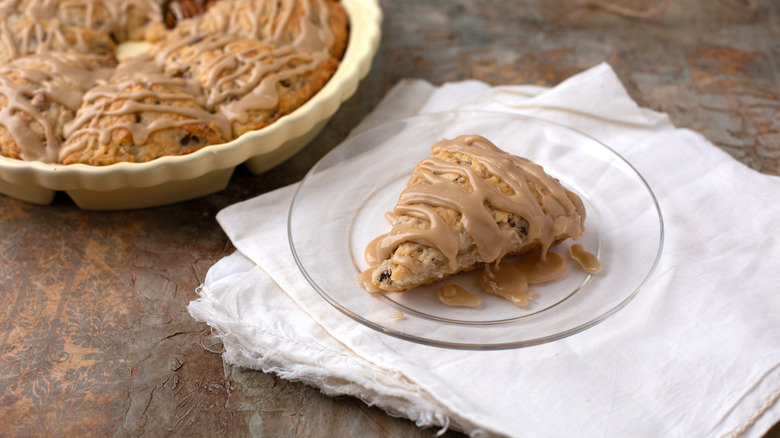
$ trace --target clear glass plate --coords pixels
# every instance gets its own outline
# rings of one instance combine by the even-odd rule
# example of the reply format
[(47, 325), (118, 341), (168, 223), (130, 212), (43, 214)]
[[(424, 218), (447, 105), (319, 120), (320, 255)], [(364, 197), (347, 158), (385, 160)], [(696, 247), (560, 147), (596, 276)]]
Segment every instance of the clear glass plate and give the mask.
[[(390, 122), (349, 138), (314, 166), (298, 187), (290, 208), (288, 223), (289, 242), (298, 267), (315, 290), (329, 303), (358, 322), (386, 334), (419, 343), (450, 348), (486, 350), (524, 347), (557, 340), (596, 325), (627, 304), (648, 280), (660, 258), (663, 242), (663, 221), (656, 197), (641, 175), (615, 151), (588, 136), (555, 123), (517, 115), (483, 112), (451, 112), (425, 115)], [(483, 298), (478, 308), (459, 308), (443, 305), (437, 298), (438, 283), (401, 293), (368, 293), (358, 283), (358, 274), (369, 266), (364, 259), (364, 248), (375, 237), (390, 230), (383, 214), (392, 210), (415, 165), (430, 154), (430, 145), (443, 138), (451, 138), (463, 134), (480, 134), (504, 150), (533, 160), (583, 199), (587, 212), (585, 234), (577, 242), (598, 256), (604, 270), (592, 276), (579, 268), (567, 255), (571, 240), (552, 248), (569, 262), (566, 276), (558, 281), (532, 286), (539, 293), (527, 307), (519, 307), (502, 298), (482, 293), (478, 283), (481, 271), (457, 275), (448, 279)]]

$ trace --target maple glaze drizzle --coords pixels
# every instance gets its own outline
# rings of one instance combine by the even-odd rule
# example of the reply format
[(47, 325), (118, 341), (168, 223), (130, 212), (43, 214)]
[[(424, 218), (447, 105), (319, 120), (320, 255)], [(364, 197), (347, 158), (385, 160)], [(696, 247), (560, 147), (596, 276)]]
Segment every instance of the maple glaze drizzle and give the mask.
[[(529, 289), (529, 285), (551, 282), (563, 277), (567, 270), (566, 260), (558, 254), (553, 252), (548, 252), (543, 256), (541, 252), (536, 252), (525, 255), (519, 262), (514, 264), (508, 263), (485, 265), (480, 283), (484, 292), (503, 297), (521, 307), (525, 307), (538, 293), (536, 289)], [(586, 251), (581, 244), (575, 244), (570, 248), (570, 253), (583, 269), (592, 274), (601, 271), (601, 264), (594, 255)], [(440, 300), (445, 304), (453, 305), (441, 299), (443, 288), (451, 283), (446, 283), (438, 292)], [(461, 293), (470, 294), (464, 288)]]
[(565, 259), (555, 252), (548, 252), (544, 255), (540, 252), (534, 252), (525, 256), (515, 265), (525, 277), (529, 284), (536, 284), (548, 282), (556, 280), (562, 277), (567, 272), (567, 265)]
[[(129, 38), (134, 30), (131, 26), (135, 26), (162, 21), (162, 12), (159, 2), (154, 0), (59, 0), (59, 14), (83, 18), (83, 22), (75, 22), (70, 24), (81, 27), (100, 30), (110, 33), (119, 41), (123, 41)], [(131, 18), (141, 19), (141, 23), (133, 22)], [(43, 0), (42, 3), (50, 2), (53, 0)], [(71, 13), (67, 14), (70, 9)]]
[(555, 252), (545, 253), (537, 252), (526, 255), (517, 264), (502, 263), (497, 266), (493, 265), (486, 265), (481, 282), (484, 292), (501, 296), (508, 299), (517, 305), (523, 307), (529, 305), (529, 300), (537, 294), (535, 289), (529, 289), (529, 284), (539, 284), (554, 281), (564, 276), (567, 270), (566, 260)]
[(602, 265), (596, 256), (588, 251), (580, 244), (575, 244), (570, 247), (570, 256), (578, 263), (581, 268), (590, 273), (599, 273), (602, 269)]
[(371, 280), (372, 269), (370, 268), (363, 271), (359, 274), (358, 281), (361, 286), (368, 292), (379, 292), (380, 290)]
[[(329, 26), (329, 9), (323, 0), (278, 0), (276, 1), (221, 1), (216, 3), (201, 17), (195, 20), (183, 20), (177, 29), (178, 33), (188, 35), (199, 35), (207, 33), (230, 34), (272, 42), (278, 45), (290, 44), (299, 49), (311, 52), (328, 51), (335, 40), (333, 33)], [(301, 14), (301, 19), (294, 23), (292, 18), (297, 12)], [(295, 33), (290, 29), (296, 29)]]
[(456, 284), (447, 282), (437, 290), (438, 298), (443, 304), (454, 307), (477, 307), (482, 304), (482, 299), (476, 295), (472, 294), (462, 287)]
[[(53, 53), (46, 55), (31, 55), (17, 59), (10, 65), (0, 67), (0, 93), (6, 100), (6, 104), (0, 108), (0, 124), (5, 127), (14, 139), (20, 151), (20, 157), (25, 160), (52, 163), (57, 160), (57, 154), (62, 142), (62, 132), (44, 113), (50, 102), (55, 102), (73, 112), (79, 108), (85, 90), (94, 85), (105, 72), (101, 70), (90, 71), (78, 57), (62, 53)], [(33, 131), (33, 124), (24, 119), (25, 115), (34, 121), (43, 131), (41, 137)]]
[(165, 72), (170, 76), (191, 75), (199, 82), (206, 95), (205, 107), (211, 110), (219, 110), (230, 121), (246, 122), (251, 111), (275, 108), (280, 98), (276, 85), (297, 76), (313, 71), (330, 56), (325, 52), (303, 52), (289, 45), (278, 46), (237, 36), (212, 33), (205, 35), (184, 36), (172, 39), (154, 48), (152, 53), (157, 63), (165, 66)]
[[(126, 69), (136, 73), (131, 75), (121, 68), (116, 72), (114, 81), (93, 87), (85, 93), (82, 106), (74, 119), (67, 123), (62, 131), (66, 138), (90, 134), (97, 135), (101, 145), (108, 144), (114, 131), (126, 130), (130, 133), (135, 144), (144, 144), (153, 132), (191, 124), (212, 124), (218, 127), (224, 138), (230, 138), (230, 128), (226, 119), (220, 114), (210, 112), (198, 105), (192, 87), (197, 85), (179, 78), (172, 78), (162, 74), (152, 67), (145, 70), (143, 66), (151, 65), (134, 58), (126, 62), (132, 64), (137, 62), (138, 70)], [(104, 116), (121, 116), (135, 114), (143, 112), (171, 113), (183, 117), (179, 120), (171, 118), (160, 118), (148, 125), (141, 120), (116, 123), (107, 127), (99, 123)], [(72, 149), (80, 146), (74, 142), (60, 149), (60, 158), (66, 157)], [(181, 101), (181, 105), (165, 105), (160, 102)]]
[(486, 265), (481, 278), (480, 282), (484, 292), (499, 296), (508, 300), (520, 307), (524, 307), (529, 304), (528, 287), (528, 283), (526, 277), (516, 266), (506, 263), (502, 263), (498, 265)]

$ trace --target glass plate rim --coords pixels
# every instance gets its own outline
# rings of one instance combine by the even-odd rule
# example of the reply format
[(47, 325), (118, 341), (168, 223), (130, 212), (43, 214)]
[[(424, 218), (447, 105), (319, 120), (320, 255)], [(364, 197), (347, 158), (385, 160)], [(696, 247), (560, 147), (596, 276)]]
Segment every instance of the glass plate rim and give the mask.
[[(287, 238), (290, 249), (298, 269), (312, 288), (328, 303), (336, 309), (353, 320), (380, 333), (406, 341), (429, 346), (457, 350), (489, 351), (525, 348), (564, 339), (593, 327), (604, 321), (628, 305), (645, 286), (657, 268), (663, 252), (665, 236), (665, 226), (659, 201), (649, 183), (633, 164), (611, 147), (588, 134), (557, 121), (521, 114), (497, 111), (473, 110), (452, 110), (447, 111), (424, 113), (388, 120), (364, 130), (354, 136), (349, 136), (339, 145), (320, 158), (311, 168), (297, 186), (291, 199), (287, 216)], [(462, 343), (429, 339), (395, 330), (360, 316), (340, 303), (318, 285), (305, 268), (295, 248), (292, 231), (294, 209), (302, 187), (318, 166), (335, 154), (345, 145), (347, 140), (351, 140), (386, 126), (421, 119), (454, 114), (476, 114), (488, 116), (509, 117), (521, 119), (562, 129), (591, 140), (607, 150), (632, 170), (649, 195), (656, 213), (659, 225), (658, 236), (658, 247), (652, 264), (635, 289), (607, 311), (586, 322), (554, 334), (518, 341), (501, 342), (485, 344)]]

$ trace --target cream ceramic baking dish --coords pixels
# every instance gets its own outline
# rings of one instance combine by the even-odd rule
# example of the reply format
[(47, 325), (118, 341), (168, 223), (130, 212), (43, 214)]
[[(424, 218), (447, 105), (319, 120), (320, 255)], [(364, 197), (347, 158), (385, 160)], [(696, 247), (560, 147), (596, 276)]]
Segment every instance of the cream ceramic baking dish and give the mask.
[(226, 187), (235, 168), (243, 163), (252, 173), (261, 173), (276, 166), (299, 151), (318, 134), (344, 101), (354, 94), (360, 81), (368, 72), (380, 41), (382, 13), (377, 0), (341, 0), (349, 18), (350, 26), (349, 42), (340, 66), (327, 84), (311, 99), (292, 113), (265, 128), (248, 133), (230, 142), (206, 147), (194, 153), (182, 156), (167, 156), (143, 163), (119, 163), (106, 166), (91, 166), (82, 164), (58, 165), (22, 161), (0, 156), (0, 193), (32, 203), (49, 204), (57, 191), (65, 191), (80, 208), (92, 210), (110, 210), (142, 208), (173, 203), (214, 193)]

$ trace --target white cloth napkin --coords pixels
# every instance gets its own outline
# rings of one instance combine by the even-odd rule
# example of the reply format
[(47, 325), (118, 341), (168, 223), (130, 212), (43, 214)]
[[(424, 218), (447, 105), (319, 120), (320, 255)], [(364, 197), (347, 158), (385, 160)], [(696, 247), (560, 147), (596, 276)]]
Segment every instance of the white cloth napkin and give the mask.
[(306, 382), (331, 395), (351, 395), (424, 426), (454, 427), (472, 435), (625, 437), (763, 435), (780, 417), (780, 279), (780, 179), (748, 169), (695, 132), (675, 128), (665, 115), (636, 106), (608, 64), (600, 64), (549, 89), (535, 86), (489, 86), (474, 80), (435, 87), (421, 80), (405, 80), (393, 88), (372, 114), (367, 116), (355, 133), (397, 117), (456, 109), (507, 111), (553, 120), (588, 134), (617, 150), (643, 175), (658, 198), (666, 225), (664, 252), (654, 275), (631, 303), (599, 325), (562, 340), (523, 349), (496, 351), (463, 351), (424, 346), (385, 335), (354, 322), (324, 301), (297, 271), (285, 233), (288, 208), (295, 187), (286, 187), (224, 209), (216, 217), (238, 251), (215, 264), (188, 310), (196, 319), (208, 323), (223, 340), (227, 362)]

